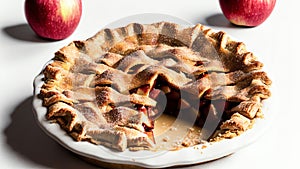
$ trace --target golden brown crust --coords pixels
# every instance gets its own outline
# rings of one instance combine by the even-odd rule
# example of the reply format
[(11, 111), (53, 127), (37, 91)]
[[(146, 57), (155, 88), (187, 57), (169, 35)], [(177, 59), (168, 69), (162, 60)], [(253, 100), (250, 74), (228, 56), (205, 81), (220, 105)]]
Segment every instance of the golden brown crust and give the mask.
[(248, 129), (250, 125), (250, 119), (247, 118), (238, 113), (234, 113), (229, 120), (225, 121), (221, 126), (220, 128), (223, 130), (238, 131), (244, 131)]
[[(250, 126), (250, 120), (254, 119), (261, 110), (263, 99), (270, 97), (271, 93), (269, 89), (271, 81), (261, 69), (263, 65), (254, 55), (245, 48), (245, 44), (232, 40), (224, 31), (216, 32), (200, 24), (189, 27), (185, 27), (172, 23), (161, 22), (150, 24), (143, 24), (133, 23), (121, 28), (101, 30), (94, 36), (84, 41), (75, 41), (56, 52), (52, 62), (47, 65), (44, 70), (44, 84), (39, 95), (43, 100), (43, 105), (48, 108), (47, 119), (56, 120), (75, 140), (89, 140), (94, 143), (99, 144), (123, 151), (127, 148), (136, 149), (149, 149), (154, 145), (153, 138), (149, 137), (149, 132), (153, 127), (153, 121), (149, 107), (157, 107), (157, 102), (153, 96), (152, 89), (158, 87), (156, 83), (162, 83), (160, 90), (164, 91), (168, 98), (177, 99), (178, 91), (186, 92), (198, 99), (207, 102), (214, 100), (223, 101), (227, 104), (224, 111), (228, 116), (222, 116), (221, 130), (228, 131), (246, 131)], [(197, 118), (199, 125), (206, 116), (206, 108), (194, 108), (190, 102), (190, 98), (181, 101), (183, 108), (193, 112), (201, 109)], [(218, 119), (219, 114), (224, 112), (217, 105), (211, 105), (215, 110), (214, 119)]]

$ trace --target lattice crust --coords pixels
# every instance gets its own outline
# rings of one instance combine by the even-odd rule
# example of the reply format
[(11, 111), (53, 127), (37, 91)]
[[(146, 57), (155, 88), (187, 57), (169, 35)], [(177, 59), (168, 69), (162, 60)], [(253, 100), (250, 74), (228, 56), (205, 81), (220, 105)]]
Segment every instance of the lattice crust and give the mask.
[[(151, 134), (153, 127), (156, 113), (154, 109), (159, 107), (155, 94), (159, 94), (158, 89), (163, 92), (168, 98), (176, 100), (186, 112), (198, 112), (196, 123), (200, 126), (206, 121), (215, 119), (206, 119), (208, 113), (207, 109), (212, 108), (215, 116), (223, 116), (218, 129), (219, 133), (218, 137), (222, 137), (222, 133), (233, 133), (245, 131), (251, 127), (251, 121), (261, 115), (262, 101), (271, 95), (269, 88), (271, 82), (266, 73), (261, 70), (263, 64), (250, 52), (246, 49), (244, 43), (234, 41), (223, 32), (216, 32), (199, 24), (191, 27), (185, 27), (172, 23), (160, 22), (146, 25), (135, 23), (117, 29), (104, 29), (85, 41), (75, 41), (56, 52), (53, 62), (47, 65), (43, 71), (45, 78), (40, 94), (44, 106), (48, 107), (47, 119), (57, 122), (76, 140), (86, 140), (122, 151), (127, 148), (140, 149), (150, 149), (156, 144)], [(185, 92), (188, 98), (175, 98), (179, 92)], [(217, 104), (209, 104), (213, 101), (224, 104), (223, 109)], [(200, 103), (200, 109), (192, 104), (196, 102)], [(165, 113), (170, 110), (166, 108)]]

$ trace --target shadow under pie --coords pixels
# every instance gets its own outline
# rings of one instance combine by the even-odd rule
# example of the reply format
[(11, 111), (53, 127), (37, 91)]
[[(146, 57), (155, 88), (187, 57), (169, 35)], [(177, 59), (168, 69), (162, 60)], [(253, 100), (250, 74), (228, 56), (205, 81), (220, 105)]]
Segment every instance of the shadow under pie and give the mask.
[(11, 121), (9, 125), (3, 131), (6, 138), (6, 143), (11, 150), (15, 153), (19, 155), (25, 160), (38, 165), (57, 169), (74, 168), (74, 169), (87, 168), (98, 168), (94, 166), (79, 160), (78, 156), (71, 152), (67, 151), (61, 146), (42, 131), (38, 125), (32, 111), (33, 109), (32, 103), (33, 97), (28, 97), (21, 102), (14, 110), (11, 114)]

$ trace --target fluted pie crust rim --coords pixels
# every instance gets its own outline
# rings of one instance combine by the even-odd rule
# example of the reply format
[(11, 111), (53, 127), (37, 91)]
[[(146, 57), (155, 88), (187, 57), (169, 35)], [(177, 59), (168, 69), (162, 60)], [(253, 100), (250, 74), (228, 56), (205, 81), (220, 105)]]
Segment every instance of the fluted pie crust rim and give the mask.
[[(229, 102), (235, 102), (225, 111), (228, 118), (221, 122), (216, 134), (208, 141), (218, 141), (237, 136), (251, 128), (256, 119), (263, 117), (262, 106), (262, 101), (270, 97), (271, 93), (269, 89), (271, 81), (267, 75), (262, 69), (263, 65), (252, 52), (247, 51), (244, 43), (232, 40), (226, 33), (221, 31), (217, 32), (200, 24), (190, 27), (184, 27), (170, 22), (161, 22), (150, 24), (143, 24), (133, 23), (121, 28), (102, 30), (92, 37), (84, 41), (75, 41), (57, 51), (52, 62), (47, 65), (43, 71), (44, 75), (44, 82), (39, 95), (48, 111), (46, 117), (49, 121), (57, 123), (73, 138), (78, 141), (88, 141), (124, 152), (128, 148), (133, 150), (150, 149), (155, 144), (145, 127), (151, 128), (153, 121), (139, 111), (133, 111), (118, 105), (124, 100), (139, 105), (151, 107), (155, 106), (155, 100), (148, 97), (150, 91), (140, 94), (135, 93), (125, 94), (128, 89), (132, 90), (148, 84), (153, 84), (154, 78), (143, 79), (147, 73), (155, 74), (154, 70), (159, 71), (160, 75), (165, 73), (171, 75), (164, 77), (164, 83), (171, 84), (172, 88), (188, 91), (198, 90), (198, 97), (207, 100), (218, 98)], [(150, 55), (159, 57), (157, 53), (167, 51), (174, 58), (185, 62), (185, 66), (194, 63), (194, 67), (190, 66), (186, 73), (197, 73), (196, 81), (207, 85), (185, 85), (190, 83), (189, 79), (177, 74), (154, 65), (159, 64), (165, 66), (170, 63), (155, 62), (151, 60), (154, 64), (143, 74), (129, 80), (133, 83), (119, 85), (112, 77), (118, 75), (119, 79), (127, 80), (128, 76), (122, 73), (130, 70), (130, 63), (126, 66), (118, 65), (118, 71), (109, 70), (121, 60), (125, 63), (124, 58), (128, 56), (142, 58), (147, 61)], [(125, 115), (119, 112), (126, 112), (126, 117), (131, 117), (131, 121), (121, 117), (122, 124), (118, 123), (110, 114)], [(220, 82), (219, 86), (210, 83), (211, 79), (219, 79), (218, 72), (222, 72), (222, 78), (226, 79)], [(90, 100), (91, 93), (97, 95), (93, 97), (102, 99)], [(98, 87), (87, 91), (91, 84)], [(204, 63), (208, 63), (204, 68), (200, 65)], [(187, 53), (190, 58), (183, 58)], [(204, 73), (209, 68), (210, 74)], [(102, 110), (95, 109), (95, 104)], [(215, 58), (216, 54), (221, 58)], [(175, 80), (179, 83), (171, 83)], [(114, 89), (109, 85), (115, 85)], [(98, 113), (97, 118), (94, 112)]]

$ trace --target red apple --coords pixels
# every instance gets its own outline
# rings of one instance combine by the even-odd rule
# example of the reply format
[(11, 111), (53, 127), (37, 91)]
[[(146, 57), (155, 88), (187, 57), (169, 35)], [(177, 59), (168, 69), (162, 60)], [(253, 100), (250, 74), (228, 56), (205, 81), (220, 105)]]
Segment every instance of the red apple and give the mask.
[(70, 36), (75, 30), (78, 25), (81, 18), (82, 12), (82, 4), (81, 0), (25, 0), (25, 13), (28, 23), (35, 33), (39, 36), (43, 38), (54, 40), (61, 40), (66, 38)]
[(219, 0), (219, 3), (222, 11), (225, 17), (232, 23), (236, 25), (252, 27), (257, 26), (264, 22), (270, 15), (272, 12), (276, 2), (276, 0)]

